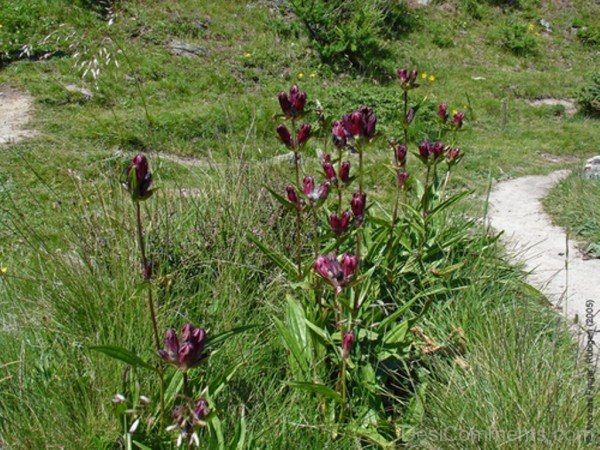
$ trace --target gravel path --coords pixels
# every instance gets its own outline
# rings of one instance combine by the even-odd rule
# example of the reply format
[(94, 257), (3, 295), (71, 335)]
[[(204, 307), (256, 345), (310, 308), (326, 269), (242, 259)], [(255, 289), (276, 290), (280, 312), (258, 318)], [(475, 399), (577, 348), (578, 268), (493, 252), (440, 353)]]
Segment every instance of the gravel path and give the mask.
[[(567, 242), (566, 233), (562, 228), (553, 225), (548, 215), (544, 212), (541, 201), (547, 195), (551, 188), (568, 175), (570, 171), (560, 170), (545, 176), (527, 176), (499, 183), (492, 191), (490, 197), (489, 217), (491, 225), (498, 231), (504, 231), (503, 239), (508, 248), (514, 253), (516, 258), (524, 262), (526, 270), (530, 272), (529, 282), (544, 293), (551, 302), (567, 317), (586, 330), (586, 302), (590, 300), (594, 302), (593, 312), (600, 312), (600, 259), (584, 259), (573, 241)], [(600, 322), (600, 314), (595, 317), (596, 324)]]
[(33, 106), (33, 99), (28, 93), (16, 90), (4, 85), (0, 85), (0, 144), (8, 142), (15, 142), (25, 137), (33, 136), (34, 132), (25, 128), (30, 116)]

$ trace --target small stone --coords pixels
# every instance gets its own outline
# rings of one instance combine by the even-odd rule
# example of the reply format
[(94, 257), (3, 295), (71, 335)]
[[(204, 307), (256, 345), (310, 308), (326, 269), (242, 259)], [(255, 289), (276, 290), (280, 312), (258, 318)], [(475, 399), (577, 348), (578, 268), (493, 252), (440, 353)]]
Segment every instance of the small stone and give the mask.
[(208, 52), (208, 49), (205, 47), (186, 43), (177, 41), (175, 41), (169, 44), (169, 50), (172, 55), (181, 57), (192, 58), (204, 55)]
[(591, 180), (600, 180), (600, 155), (591, 158), (587, 160), (583, 170), (584, 177)]
[(70, 92), (78, 93), (85, 97), (86, 100), (90, 100), (93, 96), (93, 93), (89, 90), (85, 88), (78, 86), (75, 84), (69, 84), (65, 86), (65, 89)]

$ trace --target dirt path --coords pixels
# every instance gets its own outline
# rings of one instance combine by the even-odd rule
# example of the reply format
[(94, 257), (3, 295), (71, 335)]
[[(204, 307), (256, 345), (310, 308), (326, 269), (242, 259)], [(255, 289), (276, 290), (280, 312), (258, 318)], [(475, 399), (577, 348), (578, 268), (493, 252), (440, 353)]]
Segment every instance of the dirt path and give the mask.
[(8, 142), (15, 142), (25, 137), (33, 136), (34, 132), (25, 128), (30, 116), (33, 106), (33, 99), (28, 93), (16, 90), (4, 85), (0, 85), (0, 144)]
[[(590, 300), (594, 301), (594, 312), (600, 311), (600, 260), (596, 259), (584, 260), (572, 241), (567, 244), (565, 231), (561, 228), (553, 225), (549, 217), (543, 210), (541, 202), (553, 186), (568, 175), (570, 171), (562, 170), (543, 176), (527, 176), (499, 183), (493, 190), (490, 197), (489, 219), (492, 226), (497, 230), (504, 230), (503, 238), (509, 249), (514, 251), (516, 257), (524, 262), (526, 268), (530, 273), (529, 282), (544, 293), (551, 302), (566, 316), (585, 328), (586, 308), (586, 301)], [(600, 313), (595, 319), (596, 324), (600, 321)]]

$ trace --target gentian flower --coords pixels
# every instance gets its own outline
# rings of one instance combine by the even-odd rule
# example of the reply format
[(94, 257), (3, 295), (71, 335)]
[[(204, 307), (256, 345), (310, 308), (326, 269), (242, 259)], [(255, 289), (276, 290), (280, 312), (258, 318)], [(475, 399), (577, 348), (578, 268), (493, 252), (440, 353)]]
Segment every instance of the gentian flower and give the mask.
[(306, 176), (303, 181), (303, 191), (306, 196), (313, 204), (326, 199), (328, 195), (330, 185), (329, 181), (324, 181), (320, 186), (316, 187), (315, 184), (314, 178), (310, 176)]
[(395, 162), (400, 165), (404, 166), (406, 162), (407, 152), (407, 146), (403, 144), (397, 144), (395, 140), (391, 140), (390, 143), (392, 149), (394, 153)]
[(208, 354), (204, 352), (206, 333), (204, 329), (193, 327), (189, 322), (182, 328), (181, 338), (181, 342), (178, 340), (176, 331), (172, 329), (167, 330), (165, 337), (165, 350), (159, 350), (160, 356), (167, 361), (177, 367), (183, 372), (200, 364), (203, 360), (207, 358)]
[(453, 126), (459, 129), (462, 127), (464, 118), (465, 117), (465, 113), (461, 111), (460, 111), (453, 115), (452, 122)]
[(131, 163), (125, 171), (126, 180), (123, 184), (123, 186), (130, 194), (134, 201), (141, 201), (145, 200), (151, 196), (154, 190), (149, 189), (152, 182), (152, 174), (149, 172), (148, 161), (145, 155), (141, 154), (137, 154), (133, 159)]
[(438, 106), (437, 117), (438, 115), (438, 120), (441, 124), (445, 124), (447, 122), (448, 118), (448, 106), (446, 103), (442, 103)]
[(421, 158), (426, 160), (428, 159), (431, 152), (432, 146), (431, 142), (426, 139), (425, 139), (418, 145), (419, 153), (421, 157)]
[(362, 106), (361, 108), (353, 112), (349, 115), (343, 115), (341, 121), (347, 136), (353, 137), (356, 139), (360, 137), (364, 137), (370, 139), (374, 137), (377, 118), (372, 109), (365, 106)]
[(279, 93), (278, 98), (283, 114), (288, 118), (295, 118), (299, 117), (304, 113), (304, 109), (307, 97), (305, 92), (299, 90), (297, 86), (293, 85), (290, 89), (289, 94), (283, 91)]
[(399, 69), (397, 74), (401, 85), (401, 88), (406, 91), (413, 89), (419, 86), (416, 81), (417, 81), (418, 71), (415, 69), (410, 72), (405, 68)]
[(286, 192), (289, 202), (297, 206), (299, 205), (298, 198), (295, 190), (293, 186), (291, 184), (286, 187)]
[(276, 129), (279, 136), (282, 142), (289, 148), (293, 148), (293, 143), (291, 135), (288, 129), (285, 125), (281, 124)]
[(357, 228), (361, 226), (364, 220), (364, 215), (366, 204), (366, 193), (362, 192), (362, 196), (359, 192), (355, 192), (351, 201), (351, 207), (353, 214), (355, 218), (355, 223)]
[(355, 342), (355, 338), (354, 333), (353, 331), (349, 331), (344, 333), (342, 339), (342, 358), (347, 359), (352, 348)]
[(317, 273), (334, 287), (337, 294), (341, 292), (343, 288), (351, 282), (354, 277), (355, 272), (358, 265), (358, 260), (356, 256), (345, 254), (342, 257), (342, 265), (338, 260), (336, 255), (332, 252), (326, 256), (318, 256), (314, 264), (314, 268)]
[(347, 143), (347, 135), (346, 130), (342, 122), (338, 121), (334, 121), (332, 128), (332, 136), (334, 145), (339, 148), (345, 147)]
[(451, 166), (457, 163), (462, 157), (461, 153), (461, 149), (458, 147), (450, 149), (446, 152), (446, 163), (450, 166)]
[(407, 172), (399, 171), (397, 173), (397, 179), (399, 187), (403, 187), (409, 177), (409, 175)]
[(444, 145), (443, 143), (438, 141), (431, 148), (430, 155), (437, 159), (438, 158), (442, 155), (444, 149)]
[(326, 177), (329, 181), (335, 184), (337, 182), (337, 178), (334, 166), (331, 162), (324, 162), (322, 166)]
[(310, 136), (311, 126), (310, 124), (306, 123), (301, 126), (301, 127), (298, 133), (297, 140), (298, 146), (301, 147), (306, 143)]
[(351, 216), (348, 211), (344, 211), (340, 217), (337, 213), (332, 213), (330, 216), (329, 223), (335, 235), (339, 236), (346, 232), (348, 227)]
[(341, 165), (339, 174), (341, 181), (346, 185), (349, 181), (350, 166), (350, 162), (346, 161), (343, 161)]

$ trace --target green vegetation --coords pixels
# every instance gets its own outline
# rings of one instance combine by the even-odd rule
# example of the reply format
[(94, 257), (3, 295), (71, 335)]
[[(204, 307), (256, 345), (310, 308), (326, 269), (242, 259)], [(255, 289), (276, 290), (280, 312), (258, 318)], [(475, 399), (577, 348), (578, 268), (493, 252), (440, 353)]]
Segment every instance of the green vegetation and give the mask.
[(596, 180), (588, 180), (576, 172), (556, 186), (545, 200), (544, 205), (546, 209), (553, 217), (556, 223), (562, 227), (571, 231), (571, 238), (582, 242), (582, 250), (594, 257), (600, 257), (600, 183)]
[[(504, 433), (532, 428), (547, 435), (547, 442), (496, 434), (460, 444), (465, 448), (584, 448), (586, 444), (551, 434), (551, 430), (585, 430), (585, 401), (581, 364), (565, 323), (559, 321), (506, 258), (498, 244), (467, 217), (482, 218), (484, 195), (491, 179), (562, 169), (568, 156), (577, 168), (597, 143), (597, 120), (581, 114), (570, 117), (548, 108), (536, 109), (524, 101), (543, 97), (572, 98), (586, 85), (600, 62), (595, 47), (569, 31), (576, 17), (593, 30), (600, 14), (592, 2), (576, 0), (564, 6), (549, 2), (440, 2), (417, 11), (400, 2), (362, 1), (335, 27), (336, 10), (304, 19), (319, 21), (323, 42), (307, 33), (301, 9), (310, 3), (325, 9), (337, 2), (185, 0), (170, 2), (125, 0), (112, 2), (112, 9), (99, 2), (20, 0), (4, 4), (0, 32), (0, 81), (29, 91), (35, 98), (34, 138), (0, 148), (0, 423), (0, 446), (19, 448), (113, 448), (125, 445), (124, 430), (111, 401), (115, 394), (157, 396), (157, 380), (89, 349), (93, 345), (118, 344), (151, 361), (154, 355), (152, 331), (139, 275), (133, 206), (119, 184), (133, 152), (147, 152), (159, 191), (143, 205), (150, 259), (155, 263), (154, 283), (160, 329), (179, 328), (188, 321), (214, 335), (246, 324), (256, 327), (227, 341), (190, 381), (194, 396), (201, 395), (202, 380), (231, 379), (212, 401), (227, 443), (235, 443), (245, 426), (245, 445), (250, 448), (350, 448), (375, 445), (365, 431), (336, 433), (323, 419), (318, 395), (291, 387), (297, 379), (274, 319), (285, 320), (291, 288), (282, 271), (247, 238), (248, 233), (280, 254), (294, 255), (292, 217), (263, 186), (283, 194), (291, 170), (285, 161), (271, 158), (284, 152), (276, 135), (277, 93), (296, 83), (309, 94), (306, 120), (313, 124), (313, 136), (305, 149), (307, 174), (321, 170), (314, 155), (330, 140), (329, 129), (320, 127), (314, 111), (321, 104), (329, 121), (364, 104), (375, 108), (381, 136), (365, 154), (365, 184), (377, 215), (394, 201), (387, 138), (401, 138), (400, 115), (402, 96), (393, 70), (418, 67), (421, 87), (411, 97), (411, 105), (420, 105), (408, 134), (410, 152), (423, 138), (437, 138), (436, 107), (442, 101), (468, 113), (459, 139), (465, 157), (453, 173), (450, 194), (473, 190), (472, 200), (454, 205), (447, 226), (467, 229), (469, 237), (434, 261), (433, 269), (460, 262), (456, 277), (435, 279), (450, 292), (428, 310), (410, 338), (411, 368), (404, 372), (402, 394), (393, 399), (397, 414), (388, 425), (390, 439), (421, 448), (457, 448), (456, 441), (439, 440), (436, 430), (448, 430), (454, 440), (465, 429)], [(559, 186), (547, 204), (561, 225), (568, 225), (590, 242), (599, 242), (600, 219), (590, 213), (589, 205), (598, 205), (598, 190), (574, 175)], [(146, 433), (145, 423), (133, 437), (154, 449), (173, 437), (165, 432)], [(173, 43), (193, 45), (197, 53), (186, 57), (172, 55)], [(415, 179), (424, 177), (411, 153), (408, 166)], [(502, 128), (501, 99), (508, 99), (508, 123)], [(65, 88), (70, 83), (91, 90), (92, 98)], [(553, 32), (545, 32), (538, 23), (542, 17), (551, 23)], [(441, 348), (433, 353), (428, 337)]]

